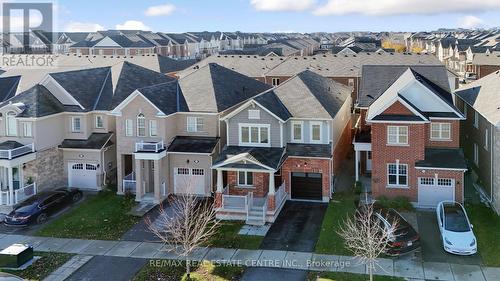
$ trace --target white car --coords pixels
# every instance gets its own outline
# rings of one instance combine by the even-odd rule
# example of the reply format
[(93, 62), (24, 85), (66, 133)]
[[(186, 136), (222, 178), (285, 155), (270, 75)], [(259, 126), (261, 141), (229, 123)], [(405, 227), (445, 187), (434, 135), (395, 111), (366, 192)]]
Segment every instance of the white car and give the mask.
[(444, 201), (439, 203), (436, 210), (438, 223), (443, 245), (445, 251), (453, 254), (462, 255), (471, 255), (477, 253), (477, 243), (476, 238), (472, 230), (473, 226), (471, 225), (465, 210), (461, 204), (453, 201)]

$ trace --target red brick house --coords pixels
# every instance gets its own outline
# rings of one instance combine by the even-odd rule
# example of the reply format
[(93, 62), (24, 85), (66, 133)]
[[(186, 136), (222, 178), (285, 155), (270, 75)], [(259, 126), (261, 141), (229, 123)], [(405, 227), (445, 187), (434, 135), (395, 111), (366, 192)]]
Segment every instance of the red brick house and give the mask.
[(364, 66), (361, 88), (357, 106), (360, 110), (360, 118), (357, 124), (357, 132), (353, 143), (356, 157), (356, 179), (359, 180), (360, 174), (371, 175), (371, 185), (372, 195), (376, 198), (383, 196), (391, 198), (402, 196), (406, 197), (418, 207), (435, 207), (439, 201), (448, 200), (463, 201), (463, 175), (467, 168), (462, 151), (459, 147), (459, 122), (465, 118), (453, 104), (445, 68), (438, 66)]

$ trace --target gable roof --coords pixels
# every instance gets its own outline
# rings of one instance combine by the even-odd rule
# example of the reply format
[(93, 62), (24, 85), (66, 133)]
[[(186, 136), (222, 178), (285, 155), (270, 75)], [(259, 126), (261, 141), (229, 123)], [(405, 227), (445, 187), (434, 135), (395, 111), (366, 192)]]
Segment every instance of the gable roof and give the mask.
[(38, 84), (31, 88), (17, 95), (2, 103), (0, 103), (0, 107), (3, 107), (11, 103), (13, 104), (20, 103), (24, 105), (24, 110), (17, 117), (41, 117), (58, 113), (65, 112), (65, 106), (59, 102), (59, 100), (52, 95), (44, 86)]
[(287, 80), (274, 89), (274, 92), (289, 111), (293, 117), (302, 118), (324, 118), (329, 119), (335, 117), (337, 113), (351, 94), (352, 89), (339, 83), (308, 70), (306, 70)]
[(292, 117), (292, 115), (288, 110), (286, 107), (277, 96), (273, 89), (269, 91), (264, 93), (260, 95), (259, 95), (252, 100), (254, 100), (260, 105), (268, 110), (283, 121), (285, 121)]
[(169, 115), (178, 112), (188, 112), (189, 110), (178, 82), (176, 80), (143, 88), (136, 90), (140, 93), (163, 113), (166, 115)]
[(443, 89), (449, 92), (450, 88), (446, 68), (442, 65), (397, 65), (365, 65), (362, 69), (362, 76), (358, 94), (358, 98), (357, 102), (359, 107), (368, 107), (383, 93), (409, 68), (410, 68), (421, 77)]
[(16, 92), (21, 76), (11, 76), (9, 77), (0, 77), (0, 102), (2, 102), (14, 96)]
[(496, 126), (500, 126), (500, 71), (496, 71), (455, 91), (455, 95), (459, 97), (472, 107), (490, 122)]
[(271, 86), (216, 64), (211, 63), (180, 79), (180, 84), (190, 110), (192, 111), (211, 112), (221, 112), (233, 106), (249, 99), (271, 88)]

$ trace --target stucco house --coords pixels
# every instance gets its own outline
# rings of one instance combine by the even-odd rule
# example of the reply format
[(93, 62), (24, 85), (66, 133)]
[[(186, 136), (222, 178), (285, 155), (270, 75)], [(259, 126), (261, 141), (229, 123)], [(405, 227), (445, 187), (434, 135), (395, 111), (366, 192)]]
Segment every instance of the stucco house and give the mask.
[(391, 198), (402, 196), (407, 198), (418, 207), (431, 208), (436, 206), (438, 202), (445, 200), (454, 200), (462, 203), (464, 199), (463, 189), (464, 173), (467, 169), (463, 153), (459, 146), (460, 122), (464, 117), (453, 104), (449, 81), (444, 66), (364, 66), (357, 106), (361, 112), (356, 127), (357, 132), (353, 142), (355, 152), (356, 180), (360, 180), (360, 174), (371, 177), (367, 182), (371, 187), (372, 195), (376, 198), (383, 196)]
[(482, 195), (491, 203), (494, 210), (500, 214), (500, 170), (498, 166), (500, 162), (500, 101), (499, 97), (500, 89), (500, 71), (494, 72), (455, 91), (455, 101), (456, 105), (462, 112), (466, 119), (461, 122), (461, 146), (463, 149), (472, 169), (475, 186), (480, 190)]

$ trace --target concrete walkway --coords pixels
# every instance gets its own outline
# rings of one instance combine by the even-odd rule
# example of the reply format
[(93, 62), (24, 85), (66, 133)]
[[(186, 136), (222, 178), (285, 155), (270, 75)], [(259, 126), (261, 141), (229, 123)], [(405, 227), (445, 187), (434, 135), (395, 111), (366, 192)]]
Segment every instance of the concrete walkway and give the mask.
[[(353, 273), (366, 273), (366, 266), (358, 264), (351, 256), (324, 255), (305, 252), (270, 250), (256, 250), (213, 248), (203, 248), (194, 252), (191, 258), (195, 260), (207, 260), (219, 262), (225, 262), (244, 266), (309, 270), (316, 271), (346, 272)], [(32, 245), (36, 251), (72, 253), (79, 255), (92, 256), (108, 256), (150, 259), (178, 259), (177, 255), (162, 250), (163, 245), (159, 243), (128, 241), (111, 241), (72, 239), (0, 234), (0, 250), (14, 243), (23, 243)], [(500, 280), (500, 268), (486, 267), (475, 265), (463, 265), (444, 263), (432, 263), (426, 262), (422, 263), (410, 260), (381, 258), (375, 274), (416, 279), (460, 281), (495, 281)]]
[(93, 256), (85, 255), (77, 255), (75, 256), (74, 256), (68, 261), (49, 275), (49, 276), (44, 279), (43, 281), (63, 281), (65, 280), (72, 274), (85, 264), (91, 259), (93, 258)]

